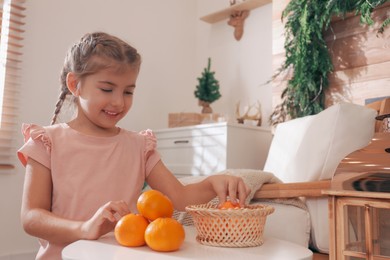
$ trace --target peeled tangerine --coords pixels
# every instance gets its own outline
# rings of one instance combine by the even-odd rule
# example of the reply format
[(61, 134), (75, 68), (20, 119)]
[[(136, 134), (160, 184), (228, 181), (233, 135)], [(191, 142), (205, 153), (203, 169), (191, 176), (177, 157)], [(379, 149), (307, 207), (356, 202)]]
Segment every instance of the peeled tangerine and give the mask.
[(231, 200), (226, 201), (217, 207), (220, 209), (239, 209), (240, 207), (239, 203), (230, 201)]
[(183, 226), (179, 222), (172, 218), (158, 218), (151, 222), (148, 226), (145, 232), (145, 240), (147, 245), (152, 249), (156, 251), (165, 252), (174, 251), (179, 249), (183, 242), (185, 238), (185, 232)]

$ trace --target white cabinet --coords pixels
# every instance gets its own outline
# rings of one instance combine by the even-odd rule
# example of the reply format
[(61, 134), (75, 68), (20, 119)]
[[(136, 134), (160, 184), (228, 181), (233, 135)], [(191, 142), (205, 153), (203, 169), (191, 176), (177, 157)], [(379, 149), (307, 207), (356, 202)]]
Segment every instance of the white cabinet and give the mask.
[(272, 134), (270, 130), (262, 127), (250, 126), (239, 124), (231, 124), (224, 122), (225, 123), (206, 124), (191, 126), (163, 129), (154, 131), (158, 139), (157, 149), (161, 155), (162, 160), (165, 164), (176, 176), (201, 175), (209, 175), (229, 168), (263, 169), (264, 165), (272, 138)]

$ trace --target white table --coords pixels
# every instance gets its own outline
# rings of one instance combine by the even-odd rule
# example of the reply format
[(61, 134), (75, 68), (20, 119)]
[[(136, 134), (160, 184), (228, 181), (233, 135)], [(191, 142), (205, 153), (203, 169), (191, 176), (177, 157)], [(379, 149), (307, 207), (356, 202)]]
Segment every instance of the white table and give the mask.
[(194, 227), (185, 227), (186, 237), (183, 244), (179, 250), (174, 252), (156, 252), (146, 246), (140, 247), (124, 247), (119, 245), (116, 241), (112, 233), (106, 235), (99, 239), (94, 241), (86, 240), (79, 240), (65, 247), (62, 253), (63, 260), (112, 260), (137, 259), (160, 260), (185, 258), (208, 259), (219, 259), (223, 260), (234, 259), (243, 259), (247, 260), (254, 259), (281, 260), (308, 260), (312, 259), (312, 252), (308, 249), (299, 245), (286, 241), (269, 237), (264, 239), (263, 245), (255, 247), (241, 248), (230, 248), (206, 246), (201, 244), (196, 241), (196, 231)]

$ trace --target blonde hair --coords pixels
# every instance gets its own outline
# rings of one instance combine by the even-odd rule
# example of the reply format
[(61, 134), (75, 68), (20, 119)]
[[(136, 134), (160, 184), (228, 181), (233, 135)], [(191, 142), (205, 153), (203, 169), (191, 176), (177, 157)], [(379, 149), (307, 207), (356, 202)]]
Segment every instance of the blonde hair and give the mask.
[(85, 35), (76, 43), (70, 48), (65, 58), (64, 65), (60, 75), (61, 90), (52, 119), (51, 124), (55, 124), (65, 100), (67, 100), (67, 96), (71, 94), (67, 87), (66, 80), (68, 73), (73, 72), (80, 79), (104, 69), (115, 66), (121, 69), (129, 65), (132, 66), (138, 70), (141, 63), (141, 58), (137, 50), (122, 40), (114, 36), (101, 32), (94, 32)]

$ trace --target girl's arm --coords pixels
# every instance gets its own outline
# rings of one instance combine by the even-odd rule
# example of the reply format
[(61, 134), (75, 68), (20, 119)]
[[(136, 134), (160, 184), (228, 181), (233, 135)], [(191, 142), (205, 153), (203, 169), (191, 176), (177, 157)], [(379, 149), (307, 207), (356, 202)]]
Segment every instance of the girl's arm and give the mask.
[(240, 204), (244, 206), (245, 198), (249, 195), (250, 191), (241, 178), (235, 176), (223, 175), (213, 175), (208, 177), (202, 181), (194, 184), (182, 185), (177, 179), (166, 167), (160, 160), (153, 169), (147, 179), (147, 181), (151, 188), (159, 190), (170, 198), (177, 210), (184, 210), (187, 205), (206, 203), (215, 197), (218, 196), (220, 203), (225, 202), (228, 195), (232, 201), (239, 200)]
[(53, 188), (50, 170), (33, 159), (29, 158), (27, 163), (23, 193), (21, 213), (21, 219), (24, 230), (30, 235), (41, 238), (56, 244), (68, 244), (80, 239), (96, 239), (102, 235), (112, 230), (116, 222), (114, 215), (115, 211), (122, 216), (128, 213), (128, 209), (127, 204), (121, 201), (115, 202), (110, 202), (100, 208), (91, 219), (84, 222), (80, 221), (74, 221), (62, 218), (57, 216), (51, 212), (51, 208), (52, 192)]

